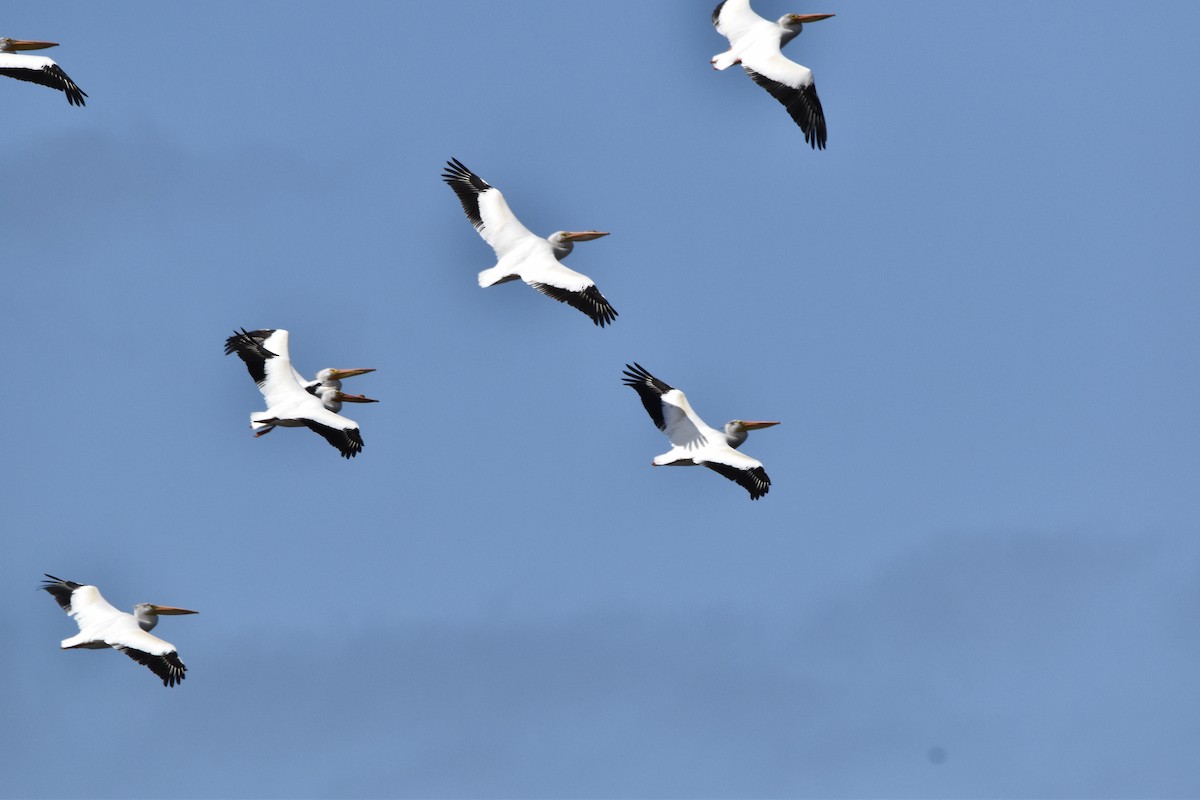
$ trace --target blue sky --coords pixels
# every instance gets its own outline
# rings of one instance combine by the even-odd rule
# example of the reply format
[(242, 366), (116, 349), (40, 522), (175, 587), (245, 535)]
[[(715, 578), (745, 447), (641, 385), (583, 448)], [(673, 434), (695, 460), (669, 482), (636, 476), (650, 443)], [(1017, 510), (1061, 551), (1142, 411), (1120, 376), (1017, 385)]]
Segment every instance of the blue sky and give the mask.
[[(813, 70), (830, 125), (828, 150), (812, 152), (781, 107), (737, 69), (714, 73), (707, 61), (725, 45), (709, 24), (712, 3), (477, 3), (12, 3), (0, 35), (62, 42), (51, 54), (90, 96), (82, 110), (45, 88), (3, 79), (5, 310), (0, 325), (9, 372), (5, 544), (0, 565), (4, 797), (1182, 797), (1200, 794), (1196, 608), (1200, 600), (1198, 213), (1200, 111), (1187, 87), (1200, 65), (1200, 6), (1188, 3), (755, 3), (759, 13), (835, 11), (787, 48)], [(474, 275), (494, 262), (438, 173), (453, 155), (499, 188), (532, 231), (597, 228), (613, 235), (577, 247), (567, 263), (593, 277), (621, 315), (607, 330), (517, 284), (480, 290)], [(262, 399), (223, 339), (240, 326), (288, 328), (297, 367), (377, 367), (347, 386), (382, 402), (354, 408), (367, 448), (350, 463), (305, 430), (253, 439), (247, 421)], [(759, 503), (709, 471), (649, 468), (666, 443), (620, 376), (633, 359), (682, 390), (712, 425), (734, 417), (781, 420), (742, 448), (765, 463), (774, 486)], [(97, 585), (120, 608), (148, 600), (202, 611), (159, 626), (190, 668), (175, 690), (116, 653), (58, 651), (73, 625), (37, 586), (43, 572)]]

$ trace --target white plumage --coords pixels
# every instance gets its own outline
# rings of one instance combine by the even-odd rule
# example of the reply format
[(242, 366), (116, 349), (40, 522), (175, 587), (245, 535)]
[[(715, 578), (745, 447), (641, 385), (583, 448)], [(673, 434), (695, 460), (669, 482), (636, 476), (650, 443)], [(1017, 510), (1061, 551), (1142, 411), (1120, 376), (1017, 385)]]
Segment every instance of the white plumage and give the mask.
[(638, 392), (644, 406), (657, 427), (666, 434), (672, 446), (671, 450), (652, 459), (652, 466), (704, 466), (739, 484), (748, 491), (753, 501), (769, 493), (770, 481), (761, 462), (736, 450), (747, 439), (748, 431), (780, 424), (773, 421), (756, 421), (734, 420), (727, 423), (723, 431), (716, 430), (705, 423), (692, 408), (683, 392), (656, 378), (636, 362), (626, 366), (624, 383)]
[(369, 369), (353, 370), (322, 370), (315, 381), (307, 381), (291, 364), (288, 344), (289, 332), (282, 329), (248, 331), (243, 330), (226, 339), (225, 354), (236, 353), (244, 362), (266, 401), (267, 411), (251, 413), (251, 427), (260, 437), (277, 427), (307, 427), (322, 436), (347, 459), (356, 456), (364, 447), (357, 422), (336, 413), (344, 402), (368, 403), (377, 401), (359, 395), (347, 395), (340, 391), (340, 378), (374, 371)]
[(479, 273), (479, 285), (485, 287), (520, 279), (545, 295), (576, 308), (590, 317), (596, 325), (603, 327), (615, 319), (617, 312), (600, 292), (589, 277), (563, 266), (560, 261), (573, 250), (574, 242), (592, 240), (609, 234), (598, 231), (559, 231), (546, 238), (539, 237), (524, 226), (510, 209), (501, 192), (472, 172), (455, 158), (448, 162), (442, 178), (455, 191), (469, 220), (481, 236), (494, 250), (498, 260), (496, 265)]
[(93, 649), (114, 648), (149, 668), (162, 679), (164, 686), (174, 686), (185, 678), (186, 668), (179, 658), (175, 646), (149, 633), (157, 624), (159, 615), (197, 614), (192, 610), (146, 603), (136, 605), (133, 614), (120, 611), (106, 601), (95, 586), (76, 583), (46, 574), (42, 588), (51, 594), (59, 604), (78, 624), (80, 633), (61, 642), (61, 649)]
[(834, 14), (787, 14), (774, 23), (753, 12), (748, 0), (724, 0), (713, 12), (712, 19), (717, 31), (730, 41), (730, 49), (713, 57), (711, 63), (715, 69), (723, 70), (739, 62), (750, 77), (784, 105), (790, 115), (803, 131), (806, 141), (814, 148), (824, 149), (827, 141), (827, 128), (824, 113), (815, 88), (812, 70), (781, 55), (781, 48), (801, 32), (803, 24), (829, 18)]
[(63, 91), (70, 105), (84, 106), (86, 95), (52, 59), (42, 56), (23, 55), (17, 51), (40, 49), (58, 46), (57, 43), (40, 41), (18, 40), (0, 36), (0, 74), (20, 80), (27, 81)]

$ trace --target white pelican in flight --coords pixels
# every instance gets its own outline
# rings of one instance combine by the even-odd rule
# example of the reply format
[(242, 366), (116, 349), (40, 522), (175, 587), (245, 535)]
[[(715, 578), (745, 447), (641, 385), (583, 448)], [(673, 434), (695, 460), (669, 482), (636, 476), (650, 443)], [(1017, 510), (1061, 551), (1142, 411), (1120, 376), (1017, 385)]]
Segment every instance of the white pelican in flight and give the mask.
[(342, 402), (369, 403), (378, 401), (359, 395), (349, 395), (340, 391), (340, 379), (375, 371), (373, 369), (321, 370), (316, 380), (308, 381), (292, 367), (288, 347), (288, 331), (281, 329), (249, 331), (243, 330), (226, 339), (225, 354), (236, 353), (245, 363), (249, 373), (259, 387), (267, 403), (267, 411), (251, 413), (251, 425), (256, 437), (264, 435), (277, 427), (307, 427), (322, 436), (348, 459), (357, 455), (364, 447), (357, 423), (339, 414)]
[(0, 74), (22, 80), (40, 84), (64, 92), (70, 105), (84, 106), (86, 95), (52, 59), (42, 56), (23, 55), (16, 51), (42, 49), (58, 46), (57, 43), (41, 41), (17, 40), (0, 36)]
[(781, 55), (781, 48), (801, 33), (803, 24), (830, 18), (835, 14), (786, 14), (775, 23), (764, 19), (751, 9), (749, 0), (724, 0), (714, 10), (712, 19), (717, 32), (729, 39), (730, 49), (711, 58), (712, 67), (720, 71), (740, 62), (748, 75), (786, 107), (788, 112), (804, 133), (805, 139), (813, 148), (825, 149), (827, 137), (826, 121), (815, 87), (811, 70)]
[(748, 431), (778, 425), (777, 421), (754, 421), (734, 420), (727, 423), (722, 431), (711, 428), (693, 410), (683, 392), (656, 378), (635, 362), (633, 366), (626, 364), (624, 383), (638, 393), (644, 406), (657, 427), (666, 434), (672, 446), (671, 450), (652, 459), (652, 466), (704, 466), (737, 483), (748, 491), (753, 501), (769, 492), (770, 480), (761, 462), (735, 450), (747, 439)]
[(501, 192), (472, 172), (456, 159), (451, 159), (442, 177), (458, 196), (469, 220), (482, 237), (495, 251), (498, 261), (496, 265), (479, 273), (478, 279), (481, 288), (520, 279), (547, 296), (570, 305), (588, 315), (596, 325), (603, 327), (615, 319), (617, 312), (600, 292), (591, 279), (560, 264), (561, 259), (572, 253), (575, 241), (589, 241), (609, 234), (597, 231), (559, 231), (546, 238), (539, 237), (524, 226), (510, 209)]
[(173, 645), (149, 633), (157, 624), (159, 615), (195, 614), (199, 612), (181, 608), (145, 603), (135, 605), (133, 615), (120, 611), (107, 602), (96, 587), (68, 581), (47, 574), (42, 586), (78, 624), (80, 633), (61, 642), (61, 649), (87, 648), (92, 649), (115, 648), (151, 670), (163, 681), (164, 686), (174, 686), (185, 678), (186, 669)]

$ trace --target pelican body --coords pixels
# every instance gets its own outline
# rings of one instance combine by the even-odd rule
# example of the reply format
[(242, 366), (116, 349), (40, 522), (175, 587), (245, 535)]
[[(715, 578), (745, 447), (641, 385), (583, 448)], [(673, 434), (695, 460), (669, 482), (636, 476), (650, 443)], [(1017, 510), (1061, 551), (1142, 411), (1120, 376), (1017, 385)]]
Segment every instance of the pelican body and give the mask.
[(267, 411), (251, 413), (251, 427), (258, 438), (277, 427), (307, 427), (322, 436), (347, 459), (356, 456), (364, 447), (357, 423), (339, 414), (343, 402), (366, 403), (379, 402), (364, 396), (344, 394), (340, 389), (341, 379), (374, 371), (370, 369), (326, 369), (319, 372), (315, 380), (306, 380), (291, 364), (288, 345), (289, 332), (282, 329), (247, 331), (243, 329), (226, 340), (225, 354), (236, 353), (243, 361), (267, 402)]
[(748, 431), (778, 425), (778, 421), (759, 421), (731, 420), (721, 431), (708, 426), (692, 408), (683, 392), (658, 379), (636, 362), (626, 366), (624, 384), (634, 389), (657, 427), (666, 434), (672, 446), (671, 450), (654, 458), (652, 466), (704, 466), (737, 483), (747, 490), (753, 501), (769, 493), (770, 480), (761, 462), (736, 450), (747, 440)]
[(107, 602), (96, 587), (65, 580), (47, 574), (42, 586), (77, 623), (80, 633), (61, 641), (61, 649), (93, 649), (114, 648), (149, 668), (170, 688), (184, 679), (186, 670), (173, 645), (149, 633), (157, 624), (159, 615), (181, 615), (199, 613), (188, 609), (145, 603), (135, 605), (133, 614), (120, 611)]
[(752, 11), (749, 0), (724, 0), (713, 12), (712, 19), (717, 32), (729, 39), (730, 49), (711, 58), (712, 66), (719, 71), (740, 63), (748, 75), (781, 103), (804, 133), (805, 141), (815, 149), (824, 149), (827, 141), (827, 128), (824, 113), (815, 88), (812, 70), (781, 55), (781, 48), (801, 33), (803, 24), (830, 18), (835, 14), (786, 14), (774, 23)]
[(20, 51), (43, 49), (59, 46), (53, 42), (11, 39), (6, 37), (0, 37), (0, 74), (21, 80), (35, 83), (64, 92), (69, 105), (84, 106), (86, 95), (52, 59), (42, 56), (23, 55)]
[(602, 327), (612, 322), (618, 314), (589, 277), (558, 263), (572, 252), (575, 242), (593, 240), (609, 234), (601, 231), (559, 231), (544, 239), (528, 230), (512, 212), (500, 191), (472, 172), (455, 158), (448, 162), (442, 178), (456, 193), (469, 220), (483, 239), (492, 247), (498, 260), (496, 265), (479, 273), (478, 279), (480, 287), (487, 287), (519, 279), (552, 299), (568, 304), (589, 316), (596, 325)]

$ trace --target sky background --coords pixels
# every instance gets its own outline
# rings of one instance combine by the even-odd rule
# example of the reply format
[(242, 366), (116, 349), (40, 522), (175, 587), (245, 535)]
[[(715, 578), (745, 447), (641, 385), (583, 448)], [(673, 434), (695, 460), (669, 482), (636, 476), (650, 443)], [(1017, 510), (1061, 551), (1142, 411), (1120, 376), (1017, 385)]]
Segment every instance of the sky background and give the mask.
[[(0, 333), (9, 378), (0, 581), (0, 794), (9, 797), (1181, 797), (1200, 796), (1200, 414), (1200, 147), (1198, 3), (755, 2), (762, 15), (832, 10), (786, 49), (813, 70), (829, 123), (828, 150), (814, 153), (778, 103), (736, 69), (714, 73), (707, 60), (726, 46), (709, 24), (713, 2), (478, 2), (8, 3), (1, 35), (62, 42), (50, 53), (89, 95), (86, 109), (45, 88), (2, 78), (4, 302)], [(480, 290), (475, 274), (495, 261), (438, 175), (452, 155), (497, 187), (532, 231), (597, 228), (613, 235), (578, 246), (566, 263), (592, 277), (621, 315), (607, 330), (517, 283)], [(345, 387), (382, 401), (350, 408), (367, 446), (352, 462), (303, 429), (253, 438), (247, 420), (263, 400), (223, 339), (239, 327), (288, 329), (297, 368), (377, 367)], [(650, 469), (667, 445), (620, 374), (634, 359), (686, 394), (705, 420), (781, 419), (742, 447), (764, 463), (774, 483), (761, 502), (708, 470)], [(145, 600), (200, 610), (158, 626), (190, 669), (174, 690), (116, 652), (58, 651), (75, 626), (37, 585), (44, 572), (96, 586), (122, 610)]]

